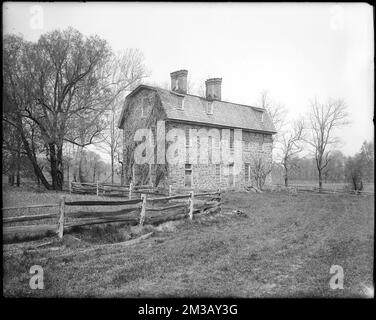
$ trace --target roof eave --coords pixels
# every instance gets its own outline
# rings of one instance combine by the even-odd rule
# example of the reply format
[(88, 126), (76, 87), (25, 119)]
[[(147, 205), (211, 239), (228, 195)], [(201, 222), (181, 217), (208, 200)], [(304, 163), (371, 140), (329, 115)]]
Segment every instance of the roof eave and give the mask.
[(199, 124), (207, 126), (216, 127), (227, 128), (231, 128), (242, 129), (242, 130), (251, 132), (267, 134), (275, 134), (278, 132), (271, 130), (266, 130), (254, 129), (239, 127), (229, 126), (225, 125), (221, 125), (210, 123), (198, 121), (192, 121), (179, 119), (168, 117), (170, 118), (166, 118), (165, 121), (177, 122), (181, 123), (192, 124)]

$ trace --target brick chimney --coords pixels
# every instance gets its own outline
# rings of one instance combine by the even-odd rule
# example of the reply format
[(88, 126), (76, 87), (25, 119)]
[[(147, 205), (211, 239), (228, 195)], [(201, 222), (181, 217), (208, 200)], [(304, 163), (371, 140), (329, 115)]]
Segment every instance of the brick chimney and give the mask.
[(221, 88), (222, 78), (212, 78), (205, 81), (206, 89), (206, 98), (209, 100), (221, 100)]
[(186, 70), (180, 70), (170, 73), (171, 81), (171, 90), (179, 93), (183, 93), (186, 94), (187, 92), (187, 79), (188, 71)]

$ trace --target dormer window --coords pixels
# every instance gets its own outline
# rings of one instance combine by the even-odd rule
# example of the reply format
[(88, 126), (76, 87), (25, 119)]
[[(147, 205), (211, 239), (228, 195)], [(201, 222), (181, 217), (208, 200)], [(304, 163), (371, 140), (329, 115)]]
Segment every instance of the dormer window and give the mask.
[(175, 79), (174, 84), (174, 89), (172, 90), (178, 90), (179, 88), (179, 86), (178, 79)]
[(207, 104), (207, 111), (206, 109), (207, 114), (211, 114), (209, 115), (213, 114), (213, 102), (208, 101)]
[(184, 110), (184, 97), (180, 97), (182, 98), (178, 98), (178, 109), (180, 110)]
[(260, 111), (256, 110), (258, 111), (255, 111), (256, 116), (257, 120), (263, 122), (264, 116), (264, 112)]

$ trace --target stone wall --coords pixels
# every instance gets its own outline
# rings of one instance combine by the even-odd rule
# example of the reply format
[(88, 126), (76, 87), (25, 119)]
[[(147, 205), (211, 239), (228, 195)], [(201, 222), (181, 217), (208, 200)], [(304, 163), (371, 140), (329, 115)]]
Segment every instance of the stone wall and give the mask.
[[(197, 189), (216, 189), (220, 187), (222, 189), (241, 189), (248, 184), (254, 184), (254, 180), (245, 181), (245, 163), (252, 165), (254, 160), (261, 156), (264, 162), (271, 162), (272, 158), (272, 136), (264, 134), (246, 131), (242, 131), (242, 165), (238, 172), (235, 172), (232, 185), (230, 185), (230, 178), (228, 165), (224, 165), (221, 158), (217, 164), (209, 159), (208, 163), (201, 163), (199, 155), (196, 164), (192, 162), (192, 188)], [(133, 143), (135, 130), (143, 128), (152, 128), (155, 138), (156, 126), (157, 121), (165, 119), (165, 115), (158, 96), (153, 90), (143, 89), (132, 97), (128, 99), (128, 104), (125, 116), (123, 138), (128, 142), (123, 144), (123, 151), (124, 181), (127, 185), (132, 175), (132, 167), (134, 163), (133, 153), (137, 143)], [(185, 165), (193, 161), (187, 160), (183, 164), (170, 165), (166, 161), (166, 165), (161, 165), (153, 164), (151, 173), (153, 185), (155, 185), (157, 168), (165, 173), (159, 185), (166, 188), (170, 185), (174, 188), (185, 188)], [(203, 129), (206, 133), (208, 129), (216, 128), (202, 125), (186, 124), (168, 121), (165, 124), (166, 133), (173, 128), (181, 128), (185, 133), (187, 129), (194, 129), (198, 130)], [(143, 184), (149, 181), (144, 179), (149, 176), (148, 165), (139, 166), (135, 166), (136, 183)], [(185, 154), (187, 158), (191, 156), (190, 147), (186, 146)], [(219, 128), (219, 138), (223, 139), (223, 131)], [(271, 183), (271, 173), (266, 180), (267, 185)], [(144, 117), (141, 116), (141, 109), (144, 105)], [(198, 139), (197, 144), (200, 149), (201, 139)], [(166, 150), (170, 144), (166, 143)], [(157, 152), (155, 148), (155, 157)]]
[[(192, 164), (192, 187), (195, 189), (216, 189), (220, 187), (222, 189), (242, 189), (245, 185), (256, 184), (251, 178), (247, 183), (245, 180), (245, 163), (252, 165), (253, 161), (259, 157), (263, 158), (263, 161), (271, 163), (272, 159), (272, 149), (273, 141), (271, 135), (265, 135), (258, 133), (254, 133), (246, 131), (242, 131), (242, 166), (238, 173), (233, 176), (234, 184), (230, 186), (229, 167), (221, 163), (217, 164), (212, 163), (204, 164), (200, 163)], [(168, 165), (168, 176), (166, 180), (166, 184), (170, 185), (174, 188), (185, 188), (185, 164), (178, 164), (176, 165)], [(173, 128), (179, 128), (185, 131), (188, 129), (210, 129), (211, 127), (206, 126), (168, 122), (166, 125), (166, 132)], [(186, 163), (189, 163), (188, 158), (190, 156), (189, 147), (186, 150)], [(271, 174), (269, 174), (265, 184), (271, 184)], [(220, 137), (222, 140), (222, 132), (220, 128)]]
[[(128, 184), (132, 176), (132, 167), (134, 164), (134, 151), (137, 144), (134, 140), (134, 135), (137, 129), (152, 128), (153, 133), (155, 134), (156, 126), (157, 121), (162, 119), (165, 117), (158, 95), (153, 90), (143, 89), (134, 96), (128, 99), (127, 104), (127, 108), (125, 114), (125, 119), (123, 129), (123, 175), (124, 173), (123, 181)], [(141, 180), (145, 180), (141, 176), (148, 176), (148, 165), (137, 166), (137, 164), (134, 169), (136, 178), (136, 183), (143, 184)], [(155, 166), (152, 166), (152, 175), (155, 181)], [(144, 114), (142, 117), (141, 111), (142, 105), (144, 109)]]

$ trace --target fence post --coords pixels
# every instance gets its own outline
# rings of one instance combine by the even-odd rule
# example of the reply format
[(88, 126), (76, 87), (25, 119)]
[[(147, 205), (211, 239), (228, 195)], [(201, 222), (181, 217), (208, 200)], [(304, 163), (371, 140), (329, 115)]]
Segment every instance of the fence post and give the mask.
[(173, 186), (169, 185), (169, 190), (168, 193), (170, 197), (172, 194), (172, 187)]
[(131, 180), (129, 187), (129, 201), (131, 199), (132, 195), (133, 182)]
[(99, 186), (98, 181), (97, 179), (97, 184), (96, 189), (97, 187), (96, 191), (98, 197), (99, 195)]
[(60, 200), (59, 207), (60, 216), (58, 224), (58, 236), (60, 240), (63, 238), (64, 228), (65, 210), (65, 196), (62, 196)]
[(140, 216), (140, 221), (139, 225), (142, 226), (144, 222), (145, 218), (146, 204), (146, 194), (141, 194), (142, 204)]
[(149, 178), (148, 176), (149, 180), (148, 178), (149, 182), (149, 186), (152, 187), (152, 171), (151, 173), (152, 169), (152, 165), (153, 164), (149, 163), (149, 173), (148, 171)]
[(194, 201), (194, 192), (192, 191), (190, 191), (189, 206), (189, 219), (192, 220), (193, 218)]
[(72, 191), (72, 181), (69, 181), (69, 192), (71, 195)]
[(219, 201), (219, 213), (221, 213), (222, 198), (221, 194), (221, 190), (219, 187), (218, 189), (219, 197), (218, 195)]

